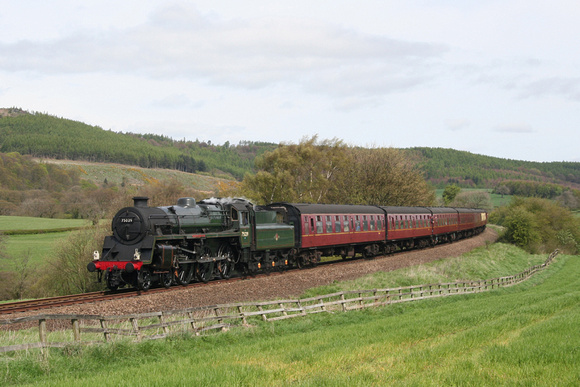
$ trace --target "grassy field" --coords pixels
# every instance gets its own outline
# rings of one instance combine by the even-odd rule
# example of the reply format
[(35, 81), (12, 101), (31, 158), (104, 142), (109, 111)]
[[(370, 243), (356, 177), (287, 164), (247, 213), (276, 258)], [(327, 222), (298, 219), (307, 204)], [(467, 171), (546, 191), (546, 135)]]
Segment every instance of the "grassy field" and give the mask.
[[(472, 189), (462, 188), (460, 192), (483, 191), (490, 193), (491, 201), (494, 208), (509, 204), (514, 196), (508, 195), (503, 196), (498, 194), (492, 194), (492, 189)], [(441, 198), (443, 193), (444, 189), (435, 189), (436, 197)]]
[(80, 228), (89, 225), (89, 221), (81, 219), (62, 219), (40, 218), (32, 217), (10, 216), (0, 216), (0, 232), (11, 231), (18, 231), (39, 230), (52, 231), (60, 229)]
[(59, 241), (66, 238), (71, 232), (57, 232), (53, 233), (34, 234), (24, 235), (14, 235), (6, 237), (6, 253), (13, 259), (6, 261), (4, 265), (0, 266), (0, 270), (9, 270), (17, 268), (20, 263), (28, 256), (29, 261), (29, 265), (36, 266), (43, 264), (53, 251), (54, 244)]
[(29, 260), (29, 265), (37, 265), (42, 264), (52, 251), (53, 247), (56, 242), (65, 238), (70, 232), (69, 230), (81, 228), (90, 224), (88, 220), (74, 219), (55, 219), (12, 216), (0, 216), (0, 232), (9, 232), (10, 234), (3, 237), (5, 245), (5, 251), (12, 259), (6, 260), (0, 266), (0, 270), (11, 270), (17, 267), (27, 256)]
[[(578, 256), (559, 256), (549, 268), (521, 285), (480, 294), (456, 296), (395, 305), (358, 312), (323, 314), (274, 323), (260, 323), (250, 328), (199, 338), (185, 335), (164, 340), (133, 344), (129, 342), (91, 347), (53, 350), (46, 359), (34, 352), (0, 356), (0, 380), (6, 384), (105, 386), (224, 385), (256, 386), (287, 385), (322, 386), (413, 385), (490, 385), (577, 385), (580, 380), (580, 337), (577, 333), (577, 323), (580, 317), (580, 260)], [(545, 256), (530, 256), (512, 247), (493, 245), (464, 256), (466, 271), (457, 268), (450, 277), (488, 276), (545, 259)], [(414, 273), (418, 271), (446, 273), (450, 268), (443, 261), (431, 265), (399, 271), (386, 280), (396, 283), (420, 280)]]

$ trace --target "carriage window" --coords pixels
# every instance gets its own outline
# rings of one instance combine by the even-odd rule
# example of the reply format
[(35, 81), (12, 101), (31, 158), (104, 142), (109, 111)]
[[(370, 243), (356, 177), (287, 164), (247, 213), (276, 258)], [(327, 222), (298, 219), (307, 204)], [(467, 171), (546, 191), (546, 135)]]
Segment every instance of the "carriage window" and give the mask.
[(309, 228), (309, 224), (307, 219), (304, 219), (304, 234), (308, 234), (310, 233)]
[(341, 227), (340, 216), (336, 216), (335, 219), (335, 232), (337, 233), (341, 232)]
[(363, 231), (368, 231), (368, 222), (366, 214), (364, 217), (363, 215)]
[(314, 233), (315, 228), (314, 221), (314, 217), (313, 217), (311, 218), (310, 219), (310, 233)]
[(326, 216), (326, 232), (328, 233), (333, 233), (332, 226), (331, 216)]
[(357, 214), (356, 219), (356, 228), (355, 230), (357, 231), (361, 231), (361, 223), (360, 218)]
[(371, 215), (370, 220), (370, 230), (373, 231), (375, 230), (375, 220), (373, 215)]
[(343, 219), (344, 232), (349, 232), (349, 225), (348, 216), (345, 215)]
[(320, 216), (317, 216), (317, 220), (316, 224), (317, 228), (317, 233), (323, 233), (323, 229), (322, 220)]

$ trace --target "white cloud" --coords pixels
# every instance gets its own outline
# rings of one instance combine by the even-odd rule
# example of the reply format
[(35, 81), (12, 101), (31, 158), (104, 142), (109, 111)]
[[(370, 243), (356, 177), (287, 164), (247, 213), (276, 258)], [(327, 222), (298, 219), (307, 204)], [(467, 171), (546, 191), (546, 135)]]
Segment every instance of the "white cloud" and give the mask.
[(548, 78), (540, 79), (530, 83), (523, 88), (520, 95), (524, 98), (550, 96), (557, 96), (575, 101), (580, 101), (580, 77), (573, 77), (569, 78), (561, 77), (552, 77)]
[(580, 26), (576, 19), (580, 8), (574, 0), (503, 0), (451, 2), (447, 0), (404, 2), (393, 0), (363, 0), (356, 3), (332, 0), (280, 2), (248, 1), (178, 0), (100, 0), (40, 2), (36, 0), (5, 0), (0, 8), (0, 107), (16, 106), (82, 121), (119, 131), (156, 132), (172, 136), (235, 143), (239, 140), (298, 141), (303, 136), (318, 132), (321, 138), (338, 137), (353, 145), (377, 144), (396, 147), (431, 146), (468, 150), (502, 157), (549, 160), (577, 158), (580, 87), (580, 53), (576, 49)]
[(140, 74), (146, 76), (164, 78), (182, 78), (213, 84), (246, 88), (261, 88), (282, 83), (298, 85), (309, 91), (329, 95), (379, 95), (409, 88), (427, 81), (433, 76), (429, 74), (430, 62), (438, 60), (447, 51), (443, 45), (394, 40), (387, 37), (359, 33), (332, 24), (271, 19), (265, 20), (215, 20), (202, 14), (193, 7), (173, 5), (157, 11), (147, 23), (126, 29), (87, 32), (51, 41), (24, 41), (0, 44), (0, 69), (13, 72), (28, 71), (43, 74), (97, 73)]

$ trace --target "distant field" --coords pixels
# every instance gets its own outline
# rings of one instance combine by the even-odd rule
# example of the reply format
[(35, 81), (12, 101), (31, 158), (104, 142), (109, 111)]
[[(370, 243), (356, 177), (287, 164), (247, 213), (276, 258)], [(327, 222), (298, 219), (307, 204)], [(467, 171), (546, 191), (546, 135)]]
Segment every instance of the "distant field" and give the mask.
[(69, 235), (71, 229), (76, 229), (90, 225), (90, 221), (79, 219), (55, 219), (28, 217), (7, 216), (0, 216), (0, 232), (8, 232), (11, 234), (3, 236), (6, 254), (10, 256), (10, 260), (4, 260), (0, 266), (0, 270), (13, 270), (17, 269), (19, 264), (27, 257), (29, 258), (29, 264), (36, 266), (42, 264), (51, 253), (56, 242), (65, 238)]
[(25, 257), (29, 256), (29, 265), (37, 266), (42, 265), (51, 254), (53, 250), (55, 243), (67, 237), (71, 232), (56, 232), (54, 233), (35, 234), (23, 235), (14, 235), (6, 237), (6, 252), (12, 259), (0, 267), (0, 270), (12, 270), (17, 269), (19, 264), (23, 261)]
[[(460, 192), (482, 191), (490, 193), (491, 201), (495, 209), (496, 208), (505, 205), (509, 204), (514, 196), (508, 195), (503, 196), (498, 194), (492, 194), (490, 189), (470, 189), (462, 188)], [(442, 198), (443, 189), (437, 189), (435, 190), (437, 198)]]
[(0, 216), (0, 231), (15, 230), (48, 230), (63, 229), (83, 227), (89, 225), (89, 221), (81, 219), (59, 219), (39, 218), (31, 217), (9, 216)]

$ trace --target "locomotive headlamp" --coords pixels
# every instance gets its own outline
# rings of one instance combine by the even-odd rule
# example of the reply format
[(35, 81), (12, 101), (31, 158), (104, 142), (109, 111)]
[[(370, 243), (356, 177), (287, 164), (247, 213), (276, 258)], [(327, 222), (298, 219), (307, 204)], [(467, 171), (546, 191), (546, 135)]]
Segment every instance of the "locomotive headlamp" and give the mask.
[(135, 249), (134, 257), (133, 258), (138, 261), (141, 260), (141, 254), (139, 250), (140, 249)]
[(100, 253), (98, 251), (94, 251), (93, 254), (93, 260), (99, 260), (100, 258)]

